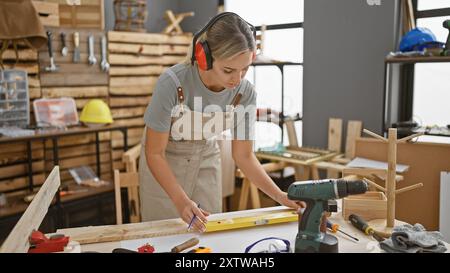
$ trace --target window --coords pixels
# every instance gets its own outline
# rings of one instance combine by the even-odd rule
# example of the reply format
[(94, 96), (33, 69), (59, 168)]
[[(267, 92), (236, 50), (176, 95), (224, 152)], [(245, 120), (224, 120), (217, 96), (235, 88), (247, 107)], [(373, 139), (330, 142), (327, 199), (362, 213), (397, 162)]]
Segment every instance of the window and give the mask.
[[(264, 56), (281, 61), (286, 61), (299, 63), (303, 63), (303, 28), (297, 24), (303, 22), (303, 0), (283, 0), (282, 4), (277, 4), (272, 0), (225, 0), (225, 10), (235, 12), (252, 24), (257, 28), (264, 24), (267, 28), (265, 35), (265, 39)], [(275, 66), (256, 66), (249, 69), (246, 78), (253, 83), (258, 94), (257, 103), (257, 107), (262, 108), (271, 108), (281, 112), (281, 92), (282, 76), (280, 70)], [(299, 112), (302, 116), (302, 105), (303, 67), (299, 65), (284, 67), (284, 111), (285, 115), (294, 115)], [(272, 146), (281, 141), (281, 132), (279, 127), (274, 124), (260, 122), (256, 126), (256, 134), (255, 149), (263, 147)], [(296, 125), (299, 146), (302, 144), (301, 139), (302, 125), (300, 120)], [(284, 144), (288, 144), (286, 131), (284, 133)]]
[[(450, 123), (450, 63), (426, 63), (415, 65), (414, 86), (413, 119), (423, 125), (435, 125), (444, 126)], [(435, 34), (438, 41), (445, 42), (450, 32), (442, 26), (443, 21), (450, 19), (450, 0), (418, 0), (417, 5), (417, 26), (429, 28)]]

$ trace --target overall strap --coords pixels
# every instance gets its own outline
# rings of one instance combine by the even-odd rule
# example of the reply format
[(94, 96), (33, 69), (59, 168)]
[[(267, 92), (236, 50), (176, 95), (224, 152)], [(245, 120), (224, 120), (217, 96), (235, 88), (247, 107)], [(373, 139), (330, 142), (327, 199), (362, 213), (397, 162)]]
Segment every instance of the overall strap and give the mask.
[(170, 68), (165, 71), (168, 73), (168, 74), (172, 79), (175, 83), (177, 88), (177, 95), (179, 104), (183, 104), (185, 98), (184, 95), (183, 90), (181, 86), (181, 84), (178, 78), (173, 71)]
[(233, 108), (237, 106), (239, 103), (242, 97), (242, 93), (238, 92), (233, 98), (232, 103)]

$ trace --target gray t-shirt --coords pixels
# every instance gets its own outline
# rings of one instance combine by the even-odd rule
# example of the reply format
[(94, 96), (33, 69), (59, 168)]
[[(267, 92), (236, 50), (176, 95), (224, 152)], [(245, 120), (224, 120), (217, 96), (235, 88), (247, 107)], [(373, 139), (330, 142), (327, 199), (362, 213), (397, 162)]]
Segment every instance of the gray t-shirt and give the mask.
[[(179, 80), (185, 97), (184, 102), (191, 110), (199, 112), (204, 112), (227, 111), (227, 105), (231, 105), (234, 97), (238, 92), (242, 94), (238, 107), (241, 111), (244, 107), (247, 114), (238, 116), (246, 118), (236, 118), (234, 124), (234, 128), (231, 132), (234, 139), (254, 139), (254, 123), (256, 120), (256, 93), (252, 84), (247, 79), (242, 79), (238, 87), (231, 89), (225, 89), (219, 92), (212, 91), (205, 87), (199, 76), (197, 65), (193, 65), (182, 63), (170, 68)], [(166, 72), (159, 77), (150, 102), (145, 112), (144, 119), (147, 127), (159, 132), (169, 132), (171, 127), (172, 113), (173, 109), (178, 105), (177, 89), (177, 85), (169, 74)], [(236, 134), (238, 125), (245, 129), (245, 134)], [(216, 105), (215, 110), (211, 110), (211, 105)]]

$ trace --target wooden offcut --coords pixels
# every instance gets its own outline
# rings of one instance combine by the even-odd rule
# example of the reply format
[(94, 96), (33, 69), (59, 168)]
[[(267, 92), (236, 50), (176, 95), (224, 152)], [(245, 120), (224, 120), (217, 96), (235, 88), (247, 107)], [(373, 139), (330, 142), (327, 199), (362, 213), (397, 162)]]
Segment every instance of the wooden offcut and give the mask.
[(43, 185), (40, 189), (27, 209), (9, 235), (0, 249), (0, 253), (26, 253), (30, 247), (29, 238), (33, 230), (38, 230), (60, 185), (59, 167), (55, 166)]
[(387, 198), (383, 192), (373, 192), (367, 192), (364, 194), (357, 195), (353, 195), (343, 198), (342, 205), (342, 214), (345, 220), (347, 220), (351, 214), (355, 214), (359, 216), (368, 221), (375, 219), (380, 219), (385, 218), (387, 211)]

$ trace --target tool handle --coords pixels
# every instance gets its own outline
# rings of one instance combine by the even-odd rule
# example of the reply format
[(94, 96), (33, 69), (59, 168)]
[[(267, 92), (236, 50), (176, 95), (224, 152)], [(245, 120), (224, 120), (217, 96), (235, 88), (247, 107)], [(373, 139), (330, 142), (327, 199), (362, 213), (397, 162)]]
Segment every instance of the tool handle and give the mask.
[(52, 36), (53, 36), (51, 31), (47, 31), (48, 44), (49, 56), (51, 58), (53, 58), (53, 54), (52, 41)]
[(370, 235), (370, 231), (372, 231), (372, 230), (364, 219), (359, 216), (355, 214), (351, 214), (349, 217), (350, 222), (351, 222), (354, 227), (368, 235)]
[(74, 43), (75, 47), (79, 47), (79, 34), (78, 32), (74, 32), (73, 35)]
[(89, 35), (88, 38), (89, 52), (90, 54), (94, 54), (94, 37), (93, 35)]
[(62, 46), (62, 48), (65, 48), (66, 46), (66, 36), (65, 32), (61, 32), (60, 34)]
[(194, 246), (198, 244), (199, 244), (199, 242), (198, 238), (191, 238), (191, 239), (179, 245), (172, 248), (171, 251), (173, 253), (178, 253), (186, 249)]
[(105, 35), (103, 35), (101, 40), (102, 52), (102, 58), (105, 59), (106, 59), (107, 44), (107, 40)]
[(328, 229), (329, 229), (334, 233), (336, 233), (339, 229), (339, 225), (335, 224), (332, 224), (328, 219), (326, 224)]

